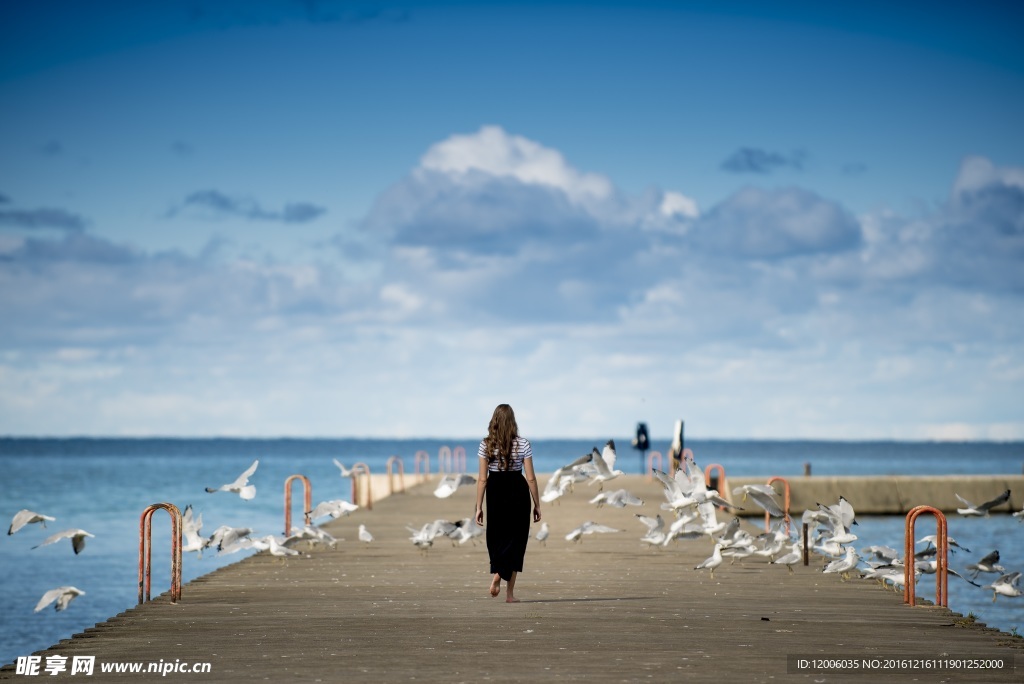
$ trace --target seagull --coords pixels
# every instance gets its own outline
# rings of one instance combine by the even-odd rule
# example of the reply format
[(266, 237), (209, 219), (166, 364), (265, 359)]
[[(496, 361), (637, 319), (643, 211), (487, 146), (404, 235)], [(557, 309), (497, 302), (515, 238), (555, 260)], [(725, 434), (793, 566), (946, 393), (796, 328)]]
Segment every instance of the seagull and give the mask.
[(597, 475), (592, 479), (591, 484), (595, 482), (599, 484), (599, 489), (602, 489), (604, 482), (615, 478), (623, 474), (623, 471), (614, 469), (616, 454), (613, 440), (609, 440), (606, 444), (602, 452), (599, 452), (595, 446), (591, 452), (593, 465), (597, 468)]
[(864, 554), (864, 560), (870, 564), (879, 566), (886, 565), (890, 565), (892, 562), (900, 557), (900, 552), (892, 547), (881, 545), (872, 545), (861, 549), (861, 553)]
[(413, 533), (410, 539), (419, 549), (426, 551), (431, 547), (435, 538), (448, 535), (456, 528), (456, 524), (442, 519), (440, 519), (425, 524), (418, 530), (410, 526), (406, 526), (409, 531)]
[(339, 468), (341, 477), (351, 477), (353, 474), (353, 469), (347, 468), (335, 457), (332, 462)]
[(784, 512), (780, 504), (775, 498), (776, 494), (774, 490), (770, 485), (764, 484), (748, 484), (733, 489), (733, 496), (743, 494), (743, 502), (749, 497), (752, 501), (765, 510), (773, 517), (784, 517)]
[(694, 569), (709, 569), (712, 580), (713, 579), (714, 569), (720, 566), (723, 562), (722, 549), (722, 543), (716, 543), (712, 555), (697, 565)]
[(570, 532), (565, 537), (566, 541), (580, 542), (583, 535), (587, 535), (595, 533), (610, 533), (619, 532), (620, 530), (604, 525), (594, 523), (590, 521), (586, 521), (581, 525)]
[(616, 508), (623, 508), (627, 505), (641, 506), (645, 502), (629, 492), (625, 489), (619, 489), (611, 492), (601, 492), (588, 502), (594, 504), (600, 507), (603, 503)]
[(485, 531), (483, 527), (476, 524), (475, 518), (470, 518), (466, 517), (456, 522), (451, 530), (446, 535), (461, 546), (468, 541), (476, 544), (475, 539), (483, 535)]
[[(937, 548), (937, 536), (933, 534), (934, 535), (928, 535), (916, 540), (915, 544), (920, 544), (924, 543), (928, 544), (930, 548), (934, 549)], [(946, 539), (948, 547), (954, 547), (959, 548), (966, 552), (970, 553), (970, 549), (962, 546), (954, 539), (947, 535)]]
[(1006, 570), (1003, 566), (999, 565), (1000, 558), (1000, 554), (998, 550), (997, 549), (985, 556), (975, 564), (968, 564), (965, 569), (972, 573), (972, 578), (977, 578), (978, 574), (983, 573), (996, 573), (1002, 575), (1007, 574)]
[(856, 523), (854, 511), (851, 505), (840, 495), (839, 503), (828, 506), (818, 503), (818, 509), (828, 517), (822, 524), (828, 528), (830, 533), (825, 539), (826, 543), (830, 542), (839, 545), (849, 544), (859, 538), (850, 532), (851, 525)]
[(848, 579), (850, 572), (854, 570), (860, 561), (860, 558), (852, 546), (847, 546), (844, 557), (830, 562), (825, 567), (822, 571), (824, 573), (839, 573), (844, 580)]
[(645, 542), (651, 545), (662, 545), (665, 543), (666, 535), (664, 520), (660, 514), (653, 518), (642, 514), (635, 514), (635, 517), (647, 528), (647, 532), (641, 537), (640, 541)]
[(238, 493), (241, 499), (246, 500), (250, 500), (255, 497), (256, 487), (248, 484), (248, 480), (255, 472), (259, 463), (258, 458), (233, 482), (221, 486), (216, 488), (210, 487), (205, 488), (208, 493), (214, 493), (220, 491)]
[(369, 532), (364, 524), (360, 524), (358, 530), (358, 536), (359, 540), (365, 543), (369, 543), (375, 540), (374, 539), (373, 535)]
[(1022, 595), (1022, 591), (1019, 587), (1021, 573), (1020, 571), (1009, 574), (1002, 575), (990, 585), (983, 588), (989, 588), (993, 590), (993, 601), (994, 603), (998, 595), (1003, 595), (1009, 597), (1017, 597)]
[(1018, 519), (1018, 522), (1024, 522), (1024, 507), (1022, 507), (1022, 510), (1012, 513), (1013, 517)]
[(39, 544), (32, 547), (33, 549), (55, 543), (60, 540), (66, 538), (70, 538), (73, 550), (76, 555), (80, 553), (85, 547), (85, 537), (93, 538), (96, 536), (81, 529), (69, 529), (54, 534), (49, 537)]
[(547, 503), (553, 502), (571, 489), (577, 474), (584, 465), (590, 463), (593, 458), (593, 453), (587, 453), (568, 464), (557, 469), (548, 481), (541, 496), (542, 502)]
[[(219, 552), (223, 552), (227, 549), (238, 543), (241, 539), (250, 537), (253, 531), (251, 528), (241, 527), (234, 528), (226, 525), (222, 525), (215, 530), (208, 539), (206, 543), (207, 548), (211, 546), (217, 548)], [(225, 551), (229, 553), (233, 551)]]
[(962, 515), (967, 516), (989, 516), (989, 511), (994, 507), (1001, 505), (1009, 500), (1011, 492), (1007, 489), (997, 497), (980, 505), (976, 505), (968, 501), (959, 495), (955, 493), (957, 499), (964, 504), (965, 508), (958, 508), (957, 512)]
[(62, 586), (48, 591), (41, 597), (33, 612), (38, 612), (46, 607), (51, 603), (56, 601), (55, 610), (59, 612), (67, 608), (71, 601), (78, 596), (86, 594), (85, 592), (73, 586)]
[(186, 506), (182, 516), (182, 535), (183, 539), (182, 552), (197, 552), (198, 557), (201, 557), (202, 550), (208, 545), (207, 539), (201, 536), (199, 533), (203, 525), (201, 512), (196, 518), (193, 514), (192, 504)]
[(773, 560), (768, 561), (773, 564), (785, 565), (790, 573), (794, 572), (792, 566), (802, 561), (803, 556), (801, 544), (800, 542), (794, 542), (791, 546), (789, 553), (783, 555)]
[(21, 509), (15, 514), (13, 518), (7, 534), (12, 535), (28, 524), (40, 523), (44, 529), (46, 526), (45, 521), (54, 521), (56, 518), (31, 511), (27, 509)]
[(310, 525), (306, 525), (302, 528), (292, 527), (289, 535), (284, 542), (286, 544), (291, 541), (308, 541), (310, 546), (319, 543), (326, 544), (332, 548), (335, 548), (338, 540), (320, 527)]
[(548, 523), (545, 520), (541, 525), (541, 526), (535, 537), (542, 544), (546, 545), (546, 541), (550, 534), (550, 531)]
[(312, 521), (326, 516), (329, 516), (334, 519), (348, 515), (360, 507), (345, 500), (339, 499), (320, 502), (311, 510), (306, 513)]
[(437, 498), (447, 498), (453, 495), (458, 488), (463, 485), (470, 485), (476, 483), (476, 478), (468, 474), (451, 474), (443, 476), (433, 493)]

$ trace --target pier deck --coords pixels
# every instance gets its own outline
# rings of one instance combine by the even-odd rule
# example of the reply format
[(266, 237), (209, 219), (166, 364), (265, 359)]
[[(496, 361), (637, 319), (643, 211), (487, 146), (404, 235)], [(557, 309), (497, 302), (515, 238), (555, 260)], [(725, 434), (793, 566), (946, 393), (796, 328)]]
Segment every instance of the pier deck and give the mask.
[[(902, 657), (1018, 660), (1017, 670), (885, 670), (885, 681), (1020, 682), (1024, 640), (973, 624), (943, 608), (903, 606), (900, 596), (872, 582), (822, 574), (820, 559), (789, 571), (758, 558), (723, 564), (713, 575), (692, 569), (712, 552), (708, 539), (675, 542), (668, 548), (648, 548), (638, 541), (644, 530), (634, 513), (655, 514), (662, 499), (659, 486), (639, 476), (625, 476), (605, 485), (612, 490), (623, 485), (649, 502), (642, 508), (599, 508), (587, 502), (597, 489), (585, 485), (543, 510), (552, 532), (546, 546), (531, 540), (517, 590), (519, 605), (490, 597), (485, 544), (455, 546), (440, 538), (427, 553), (413, 547), (407, 530), (438, 518), (458, 519), (472, 515), (474, 488), (466, 486), (444, 501), (433, 496), (431, 483), (413, 487), (324, 527), (341, 540), (336, 548), (316, 547), (300, 558), (278, 559), (263, 552), (185, 584), (182, 602), (170, 605), (165, 594), (37, 654), (68, 656), (96, 656), (96, 668), (87, 681), (134, 681), (149, 676), (102, 674), (99, 664), (117, 662), (211, 663), (210, 673), (168, 674), (163, 681), (411, 682), (631, 681), (870, 681), (862, 672), (794, 673), (789, 657), (870, 660)], [(611, 525), (622, 532), (587, 536), (574, 545), (563, 536), (586, 519)], [(362, 521), (376, 537), (372, 544), (359, 543), (355, 530)], [(919, 583), (918, 596), (934, 597), (933, 583), (928, 578)], [(0, 671), (0, 680), (26, 680), (9, 666)]]

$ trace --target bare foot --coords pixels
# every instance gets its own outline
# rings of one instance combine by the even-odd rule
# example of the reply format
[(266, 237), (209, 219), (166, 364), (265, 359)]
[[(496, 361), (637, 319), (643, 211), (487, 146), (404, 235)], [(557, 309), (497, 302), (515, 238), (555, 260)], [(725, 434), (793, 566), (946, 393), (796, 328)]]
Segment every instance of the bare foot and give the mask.
[(506, 603), (516, 603), (520, 602), (520, 599), (518, 599), (513, 596), (508, 596), (506, 599)]
[(492, 582), (490, 586), (490, 595), (493, 597), (497, 597), (500, 592), (500, 576), (496, 575)]

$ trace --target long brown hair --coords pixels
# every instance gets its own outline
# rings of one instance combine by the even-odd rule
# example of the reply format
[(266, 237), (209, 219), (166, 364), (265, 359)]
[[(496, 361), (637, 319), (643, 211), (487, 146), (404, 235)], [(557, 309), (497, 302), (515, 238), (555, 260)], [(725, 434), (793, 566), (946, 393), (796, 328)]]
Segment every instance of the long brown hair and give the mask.
[(511, 459), (513, 444), (518, 435), (518, 428), (513, 410), (508, 404), (500, 404), (494, 409), (488, 428), (488, 433), (484, 441), (485, 452), (489, 463), (497, 461), (501, 470), (507, 470)]

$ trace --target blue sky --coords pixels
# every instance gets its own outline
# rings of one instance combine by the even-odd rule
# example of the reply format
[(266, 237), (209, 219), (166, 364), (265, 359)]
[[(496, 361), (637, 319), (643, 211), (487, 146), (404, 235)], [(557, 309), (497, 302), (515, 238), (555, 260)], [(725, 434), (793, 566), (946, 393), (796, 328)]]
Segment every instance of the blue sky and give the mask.
[(55, 1), (0, 6), (0, 435), (477, 436), (497, 403), (511, 402), (528, 437), (628, 435), (639, 420), (664, 437), (680, 417), (696, 438), (1024, 439), (1024, 49), (1022, 13), (1013, 3), (609, 2), (77, 2)]

